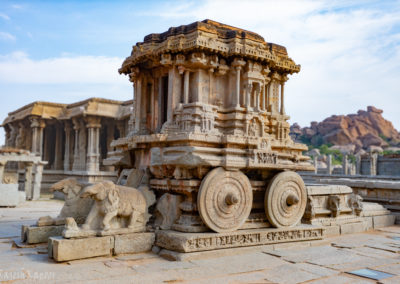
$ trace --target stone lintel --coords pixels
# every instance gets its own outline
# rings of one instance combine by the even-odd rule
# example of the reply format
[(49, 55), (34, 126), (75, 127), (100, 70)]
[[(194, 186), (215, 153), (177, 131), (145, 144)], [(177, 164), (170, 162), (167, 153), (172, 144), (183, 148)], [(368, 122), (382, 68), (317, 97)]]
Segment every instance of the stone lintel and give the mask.
[(159, 230), (156, 234), (156, 245), (166, 249), (181, 252), (191, 252), (212, 250), (237, 247), (241, 247), (272, 244), (288, 242), (304, 241), (322, 239), (324, 234), (324, 230), (322, 227), (310, 226), (303, 226), (299, 227), (278, 229), (264, 229), (242, 230), (226, 233), (216, 233), (212, 232), (202, 233), (185, 233), (167, 230), (165, 231)]

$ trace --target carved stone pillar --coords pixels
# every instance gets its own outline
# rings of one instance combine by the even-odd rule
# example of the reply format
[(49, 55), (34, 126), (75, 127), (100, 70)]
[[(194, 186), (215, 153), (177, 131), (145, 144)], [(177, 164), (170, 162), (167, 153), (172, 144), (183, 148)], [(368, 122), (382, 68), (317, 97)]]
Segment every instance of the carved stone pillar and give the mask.
[(172, 122), (174, 106), (175, 105), (174, 98), (174, 92), (176, 76), (176, 68), (175, 66), (171, 66), (169, 70), (168, 77), (168, 103), (167, 116), (167, 120), (168, 122)]
[(47, 163), (43, 162), (40, 162), (36, 164), (35, 169), (35, 174), (33, 183), (32, 196), (32, 200), (38, 200), (40, 197), (40, 193), (42, 178), (43, 170), (43, 166)]
[(360, 175), (361, 173), (361, 157), (362, 156), (358, 155), (356, 157), (356, 175)]
[(79, 138), (80, 126), (81, 126), (77, 118), (73, 118), (73, 123), (74, 127), (73, 128), (75, 132), (74, 152), (73, 164), (72, 169), (73, 170), (75, 171), (80, 170), (80, 164), (79, 145)]
[(6, 163), (6, 161), (0, 161), (0, 184), (3, 183), (4, 171)]
[(17, 132), (18, 129), (17, 128), (13, 123), (10, 123), (8, 124), (10, 128), (10, 137), (8, 143), (7, 143), (9, 147), (15, 147), (16, 137), (18, 133)]
[(370, 175), (373, 176), (377, 175), (377, 154), (375, 154), (371, 153), (370, 156)]
[(141, 80), (138, 78), (135, 82), (134, 84), (135, 88), (135, 103), (136, 101), (135, 110), (136, 114), (135, 121), (135, 131), (137, 134), (140, 130), (141, 116), (141, 96), (142, 98), (141, 89)]
[(44, 120), (40, 120), (40, 125), (38, 130), (39, 135), (38, 133), (39, 138), (38, 149), (39, 156), (43, 159), (43, 155), (44, 141), (44, 129), (46, 125), (45, 124)]
[(261, 91), (260, 93), (261, 89), (260, 84), (256, 84), (255, 91), (255, 108), (258, 112), (260, 109), (260, 101)]
[(266, 87), (265, 84), (263, 84), (261, 94), (262, 94), (261, 101), (262, 102), (261, 104), (261, 108), (264, 112), (266, 109), (266, 99), (265, 94), (266, 96), (265, 87)]
[(281, 115), (285, 115), (284, 98), (284, 85), (288, 78), (286, 77), (288, 76), (282, 76), (281, 85), (281, 100), (280, 98), (281, 102), (280, 113)]
[(33, 196), (32, 187), (32, 170), (33, 164), (31, 163), (25, 163), (25, 175), (24, 188), (26, 195), (27, 200), (32, 200)]
[(330, 176), (332, 173), (332, 169), (333, 171), (332, 164), (332, 155), (328, 155), (327, 158), (327, 171), (329, 172), (327, 172)]
[(237, 108), (238, 107), (240, 107), (240, 81), (241, 71), (242, 67), (240, 66), (236, 66), (236, 79), (235, 83), (236, 89), (236, 96), (235, 100)]
[(32, 132), (32, 143), (31, 151), (33, 154), (40, 155), (42, 158), (43, 140), (43, 130), (45, 127), (45, 121), (35, 117), (30, 117)]
[(64, 162), (64, 171), (69, 171), (70, 169), (70, 158), (71, 136), (71, 126), (69, 122), (67, 121), (66, 121), (64, 126), (65, 136), (65, 143)]
[(250, 109), (251, 107), (251, 98), (252, 88), (253, 88), (252, 84), (248, 83), (245, 88), (246, 90), (246, 108)]
[(100, 117), (87, 117), (87, 124), (86, 126), (88, 130), (88, 136), (87, 159), (87, 168), (86, 166), (87, 171), (91, 172), (95, 172), (99, 171), (99, 160), (100, 156), (99, 145), (100, 128), (101, 126), (100, 121)]
[(79, 149), (80, 165), (80, 169), (84, 171), (85, 169), (86, 171), (87, 149), (88, 146), (87, 141), (87, 133), (86, 124), (83, 118), (81, 118), (80, 122), (79, 141)]
[(184, 72), (184, 104), (188, 104), (189, 102), (189, 81), (190, 71), (186, 70)]
[(348, 156), (346, 155), (343, 156), (342, 167), (342, 173), (343, 175), (347, 175), (348, 173)]
[(63, 168), (62, 157), (62, 142), (63, 144), (62, 137), (63, 139), (62, 130), (63, 132), (61, 125), (56, 124), (58, 125), (55, 126), (56, 132), (55, 150), (54, 161), (54, 169), (59, 170), (60, 170)]
[[(235, 58), (231, 66), (235, 68), (236, 73), (235, 84), (235, 99), (233, 103), (238, 107), (240, 106), (240, 95), (241, 77), (241, 71), (246, 62), (238, 58)], [(243, 101), (243, 104), (246, 105), (247, 101), (246, 103), (244, 99)]]

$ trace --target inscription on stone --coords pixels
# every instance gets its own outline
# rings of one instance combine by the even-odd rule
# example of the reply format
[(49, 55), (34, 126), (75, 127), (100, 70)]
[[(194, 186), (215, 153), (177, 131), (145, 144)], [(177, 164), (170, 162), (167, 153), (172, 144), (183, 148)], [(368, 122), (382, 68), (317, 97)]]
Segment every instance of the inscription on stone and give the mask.
[(262, 152), (258, 152), (257, 154), (256, 152), (256, 162), (262, 164), (276, 164), (277, 162), (277, 158), (276, 154)]
[(197, 233), (189, 234), (171, 231), (159, 231), (157, 234), (157, 245), (164, 248), (184, 252), (191, 252), (218, 249), (238, 247), (257, 245), (263, 245), (283, 242), (287, 242), (311, 240), (321, 239), (323, 236), (323, 229), (319, 227), (309, 228), (303, 228), (286, 229), (269, 229), (253, 231), (238, 231), (227, 234), (218, 234), (210, 233), (205, 237), (204, 233)]

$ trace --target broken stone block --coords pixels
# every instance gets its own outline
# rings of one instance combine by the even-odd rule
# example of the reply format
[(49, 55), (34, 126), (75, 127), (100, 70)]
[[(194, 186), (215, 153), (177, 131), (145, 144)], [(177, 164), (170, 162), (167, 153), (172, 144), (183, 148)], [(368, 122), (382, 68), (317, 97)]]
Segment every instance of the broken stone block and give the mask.
[(43, 243), (47, 242), (49, 237), (57, 236), (61, 236), (63, 229), (64, 231), (64, 226), (42, 226), (40, 227), (36, 226), (32, 226), (26, 227), (25, 225), (22, 229), (22, 236), (23, 234), (22, 241), (26, 240), (25, 241), (29, 244), (32, 244)]
[(104, 237), (94, 237), (78, 239), (72, 239), (52, 238), (52, 255), (55, 261), (60, 262), (79, 259), (101, 256), (111, 255), (114, 244), (114, 236), (106, 236)]
[(0, 192), (1, 196), (0, 201), (0, 207), (14, 207), (18, 205), (19, 204), (20, 196), (18, 189), (18, 184), (1, 184), (0, 182)]
[(138, 253), (148, 251), (150, 251), (155, 241), (155, 233), (151, 232), (146, 232), (144, 233), (138, 233), (128, 234), (116, 235), (115, 237), (114, 254), (119, 255), (117, 254), (132, 253)]

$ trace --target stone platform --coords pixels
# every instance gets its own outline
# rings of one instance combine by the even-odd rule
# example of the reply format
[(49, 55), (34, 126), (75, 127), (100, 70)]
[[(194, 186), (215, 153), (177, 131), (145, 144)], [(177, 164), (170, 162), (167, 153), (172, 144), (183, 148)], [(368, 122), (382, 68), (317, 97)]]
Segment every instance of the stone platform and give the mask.
[(264, 229), (242, 230), (226, 233), (216, 233), (212, 232), (202, 233), (185, 233), (167, 230), (165, 231), (157, 231), (156, 236), (156, 245), (165, 249), (180, 252), (195, 252), (229, 248), (273, 244), (287, 242), (296, 242), (321, 239), (323, 238), (324, 229), (321, 227), (305, 225), (291, 228), (279, 229)]
[(25, 247), (15, 247), (14, 241), (20, 235), (21, 223), (35, 223), (40, 216), (48, 215), (56, 217), (63, 205), (58, 201), (54, 200), (46, 202), (38, 201), (27, 202), (22, 206), (15, 208), (0, 208), (0, 281), (7, 281), (15, 283), (32, 283), (36, 282), (59, 283), (96, 283), (100, 282), (115, 283), (175, 283), (179, 282), (190, 283), (312, 283), (378, 283), (374, 281), (347, 273), (353, 270), (367, 268), (394, 274), (391, 278), (380, 280), (380, 283), (400, 283), (400, 226), (387, 227), (361, 233), (331, 237), (325, 237), (321, 240), (297, 242), (188, 253), (181, 253), (182, 259), (178, 262), (172, 262), (161, 257), (161, 251), (159, 255), (152, 252), (91, 258), (83, 260), (68, 261), (66, 265), (56, 264), (47, 258), (47, 245), (41, 244)]

